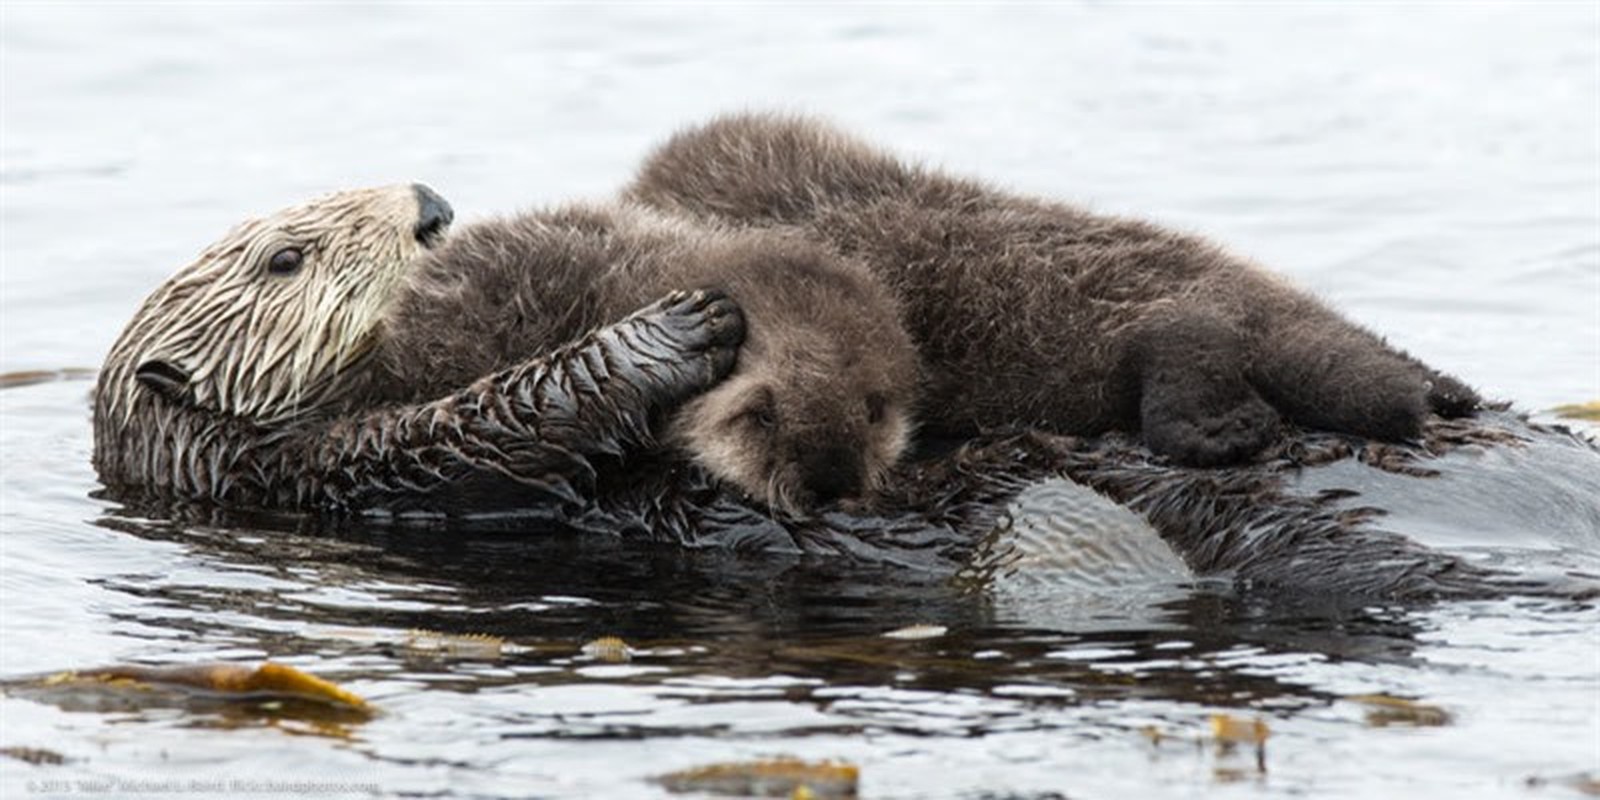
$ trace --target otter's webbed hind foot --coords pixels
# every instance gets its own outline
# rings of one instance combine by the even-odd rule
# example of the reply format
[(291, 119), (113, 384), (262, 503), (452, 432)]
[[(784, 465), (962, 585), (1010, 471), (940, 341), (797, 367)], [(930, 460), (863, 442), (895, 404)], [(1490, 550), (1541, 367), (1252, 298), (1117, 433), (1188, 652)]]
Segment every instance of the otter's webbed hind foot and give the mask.
[(1133, 340), (1130, 367), (1139, 380), (1139, 413), (1142, 438), (1152, 451), (1189, 466), (1215, 466), (1243, 462), (1273, 443), (1280, 435), (1279, 415), (1247, 381), (1245, 347), (1238, 334), (1219, 320), (1204, 314), (1175, 316), (1146, 324)]

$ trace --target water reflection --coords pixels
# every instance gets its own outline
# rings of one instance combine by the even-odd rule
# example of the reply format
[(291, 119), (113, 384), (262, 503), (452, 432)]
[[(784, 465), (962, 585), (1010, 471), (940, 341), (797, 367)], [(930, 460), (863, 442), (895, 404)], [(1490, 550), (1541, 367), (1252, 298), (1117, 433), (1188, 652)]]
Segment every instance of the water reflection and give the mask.
[[(1220, 588), (1157, 591), (1135, 619), (1097, 630), (1092, 621), (1067, 616), (1070, 628), (1022, 624), (1004, 600), (952, 579), (916, 570), (796, 556), (697, 551), (615, 537), (571, 535), (445, 537), (433, 532), (349, 529), (332, 536), (178, 524), (108, 514), (99, 524), (140, 538), (183, 544), (206, 577), (121, 575), (114, 588), (167, 609), (159, 624), (201, 640), (278, 657), (311, 656), (372, 670), (449, 675), (458, 689), (528, 684), (543, 687), (588, 683), (600, 673), (608, 682), (669, 688), (669, 697), (684, 694), (688, 675), (727, 681), (728, 692), (692, 683), (697, 702), (743, 701), (777, 675), (798, 680), (780, 688), (783, 699), (837, 711), (840, 687), (893, 687), (893, 692), (979, 693), (1022, 706), (1072, 705), (1106, 699), (1158, 698), (1206, 705), (1296, 707), (1329, 702), (1334, 696), (1269, 668), (1326, 659), (1405, 664), (1416, 646), (1417, 623), (1404, 611), (1242, 596)], [(487, 672), (407, 646), (408, 630), (495, 636), (512, 643)], [(619, 636), (637, 651), (630, 664), (601, 674), (580, 647), (598, 636)], [(909, 642), (881, 635), (909, 625), (943, 625), (946, 635)], [(127, 620), (151, 622), (148, 603)]]

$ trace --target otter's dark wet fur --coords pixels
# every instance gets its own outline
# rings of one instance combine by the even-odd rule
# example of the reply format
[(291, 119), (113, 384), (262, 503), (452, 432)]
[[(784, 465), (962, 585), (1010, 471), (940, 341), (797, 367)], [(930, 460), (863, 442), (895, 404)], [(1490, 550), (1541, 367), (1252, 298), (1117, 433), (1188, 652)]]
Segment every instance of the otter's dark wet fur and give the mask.
[[(492, 521), (398, 515), (395, 524), (446, 525), (451, 536), (481, 527), (543, 532), (552, 527), (730, 550), (799, 553), (916, 570), (937, 576), (992, 569), (983, 551), (1010, 525), (1010, 501), (1031, 482), (1065, 475), (1142, 514), (1200, 576), (1223, 575), (1260, 591), (1353, 600), (1488, 596), (1519, 593), (1595, 596), (1594, 578), (1530, 579), (1429, 548), (1386, 526), (1423, 488), (1449, 483), (1457, 494), (1487, 495), (1492, 507), (1520, 527), (1533, 516), (1505, 510), (1524, 495), (1591, 539), (1600, 523), (1600, 454), (1587, 442), (1499, 413), (1428, 424), (1422, 446), (1372, 446), (1330, 433), (1297, 433), (1257, 465), (1219, 470), (1176, 469), (1125, 439), (994, 433), (944, 455), (901, 465), (871, 505), (789, 519), (727, 491), (671, 453), (646, 446), (651, 423), (731, 370), (744, 327), (735, 305), (713, 294), (675, 295), (564, 348), (495, 371), (523, 328), (475, 353), (489, 361), (455, 363), (447, 352), (405, 361), (393, 350), (307, 356), (335, 372), (309, 375), (253, 346), (291, 341), (238, 335), (239, 309), (253, 310), (262, 324), (285, 324), (281, 309), (316, 310), (318, 304), (254, 307), (249, 292), (293, 287), (261, 273), (280, 234), (319, 249), (313, 268), (345, 268), (364, 278), (417, 268), (416, 201), (407, 187), (374, 197), (345, 192), (239, 228), (151, 296), (119, 340), (101, 373), (94, 400), (95, 464), (111, 495), (139, 514), (261, 527), (282, 524), (273, 511), (504, 511)], [(386, 336), (402, 337), (405, 326), (439, 322), (395, 313), (370, 280), (319, 284), (342, 289), (337, 301), (379, 310)], [(1364, 472), (1394, 476), (1386, 509), (1349, 488)], [(344, 514), (295, 516), (306, 530), (349, 523)], [(1297, 482), (1325, 471), (1342, 491), (1308, 490)], [(359, 329), (338, 341), (363, 342), (375, 330)], [(313, 386), (345, 388), (329, 396)], [(574, 301), (573, 318), (590, 312)]]
[(1459, 416), (1479, 406), (1479, 396), (1458, 380), (1434, 371), (1275, 276), (1205, 240), (1142, 221), (1098, 215), (1064, 204), (1019, 195), (902, 162), (822, 123), (801, 117), (742, 113), (679, 133), (648, 158), (625, 197), (687, 217), (803, 231), (872, 267), (897, 292), (926, 368), (921, 424), (929, 432), (952, 435), (1014, 425), (1079, 435), (1138, 430), (1153, 450), (1188, 465), (1214, 465), (1246, 460), (1279, 438), (1281, 418), (1300, 426), (1393, 441), (1415, 439), (1430, 411)]
[(413, 388), (426, 396), (570, 340), (675, 287), (713, 287), (728, 293), (745, 314), (746, 336), (735, 372), (717, 386), (687, 402), (668, 424), (667, 436), (712, 473), (772, 507), (795, 511), (843, 496), (859, 496), (874, 486), (899, 458), (910, 438), (917, 371), (916, 351), (900, 323), (897, 302), (871, 272), (801, 237), (691, 223), (628, 204), (568, 206), (483, 221), (460, 231), (427, 256), (401, 298), (382, 348), (391, 371), (411, 374)]
[[(1293, 432), (1254, 464), (1219, 469), (1174, 467), (1129, 437), (1117, 435), (1089, 438), (1025, 432), (987, 433), (939, 456), (903, 462), (871, 503), (802, 517), (776, 517), (659, 452), (635, 461), (632, 470), (603, 472), (591, 502), (557, 518), (538, 516), (582, 535), (621, 536), (691, 548), (816, 558), (816, 568), (827, 570), (840, 563), (896, 568), (980, 590), (1012, 566), (1008, 530), (1015, 524), (1013, 500), (1036, 482), (1067, 478), (1142, 516), (1199, 577), (1224, 579), (1253, 596), (1348, 604), (1537, 595), (1582, 599), (1600, 598), (1600, 576), (1549, 571), (1531, 575), (1421, 544), (1390, 514), (1405, 511), (1416, 490), (1443, 481), (1454, 491), (1487, 493), (1494, 506), (1526, 493), (1533, 504), (1562, 508), (1562, 524), (1579, 537), (1576, 546), (1593, 548), (1600, 510), (1590, 499), (1600, 488), (1600, 449), (1563, 428), (1538, 425), (1504, 411), (1487, 411), (1462, 420), (1429, 419), (1418, 444), (1374, 446), (1341, 434)], [(1509, 511), (1504, 518), (1479, 520), (1494, 530), (1522, 529), (1528, 517)], [(513, 518), (479, 525), (525, 533), (531, 523)], [(1321, 489), (1306, 480), (1324, 473), (1330, 485), (1357, 488)], [(300, 520), (300, 529), (310, 533), (328, 524), (313, 518)]]
[(136, 313), (106, 358), (94, 394), (94, 466), (113, 495), (169, 503), (320, 512), (415, 511), (476, 513), (540, 507), (555, 515), (587, 503), (602, 467), (649, 442), (651, 420), (717, 382), (732, 369), (745, 329), (737, 307), (717, 292), (675, 293), (614, 324), (488, 370), (419, 391), (419, 365), (387, 364), (374, 357), (396, 291), (449, 220), (448, 205), (422, 186), (335, 193), (239, 226), (157, 289)]

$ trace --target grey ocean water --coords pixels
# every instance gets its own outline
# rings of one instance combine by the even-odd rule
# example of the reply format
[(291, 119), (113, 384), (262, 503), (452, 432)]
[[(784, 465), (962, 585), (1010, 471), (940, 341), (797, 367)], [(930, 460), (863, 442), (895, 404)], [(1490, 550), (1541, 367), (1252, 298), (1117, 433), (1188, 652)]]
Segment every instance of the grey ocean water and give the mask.
[[(1201, 231), (1281, 271), (1419, 356), (1529, 410), (1600, 398), (1600, 9), (1592, 4), (1081, 4), (996, 6), (664, 5), (575, 6), (6, 3), (0, 18), (0, 372), (94, 367), (144, 294), (236, 221), (339, 187), (421, 181), (441, 191), (466, 219), (612, 192), (653, 142), (719, 110), (770, 108), (821, 113), (913, 157), (1010, 186)], [(1024, 585), (973, 595), (855, 570), (827, 576), (780, 561), (666, 553), (605, 542), (418, 541), (396, 536), (321, 538), (140, 519), (92, 496), (85, 381), (0, 390), (0, 678), (109, 662), (279, 659), (342, 680), (386, 711), (342, 738), (168, 709), (97, 713), (0, 698), (0, 746), (50, 747), (70, 760), (57, 768), (0, 758), (4, 796), (25, 796), (35, 780), (351, 780), (424, 796), (653, 797), (664, 791), (647, 777), (707, 762), (785, 754), (856, 762), (866, 797), (1387, 796), (1571, 796), (1576, 774), (1600, 775), (1600, 612), (1526, 600), (1320, 614), (1256, 606), (1171, 585), (1084, 593)], [(498, 633), (531, 649), (493, 661), (423, 659), (391, 645), (410, 628)], [(1214, 711), (1268, 720), (1267, 764), (1193, 744)], [(1412, 697), (1449, 711), (1449, 725), (1372, 727), (1352, 695)], [(630, 665), (595, 665), (572, 652), (585, 639), (621, 634), (645, 651)], [(876, 636), (912, 622), (946, 625), (947, 637), (907, 643)], [(1152, 745), (1146, 725), (1177, 738)]]

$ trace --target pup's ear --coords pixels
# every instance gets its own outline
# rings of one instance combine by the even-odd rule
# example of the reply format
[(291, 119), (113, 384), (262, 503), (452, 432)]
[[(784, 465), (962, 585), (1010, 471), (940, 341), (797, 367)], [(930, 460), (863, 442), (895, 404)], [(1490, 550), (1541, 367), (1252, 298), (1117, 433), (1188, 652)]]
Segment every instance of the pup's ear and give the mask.
[(134, 378), (146, 388), (171, 401), (180, 401), (188, 391), (191, 377), (187, 371), (168, 361), (157, 359), (151, 359), (143, 362), (135, 369)]

